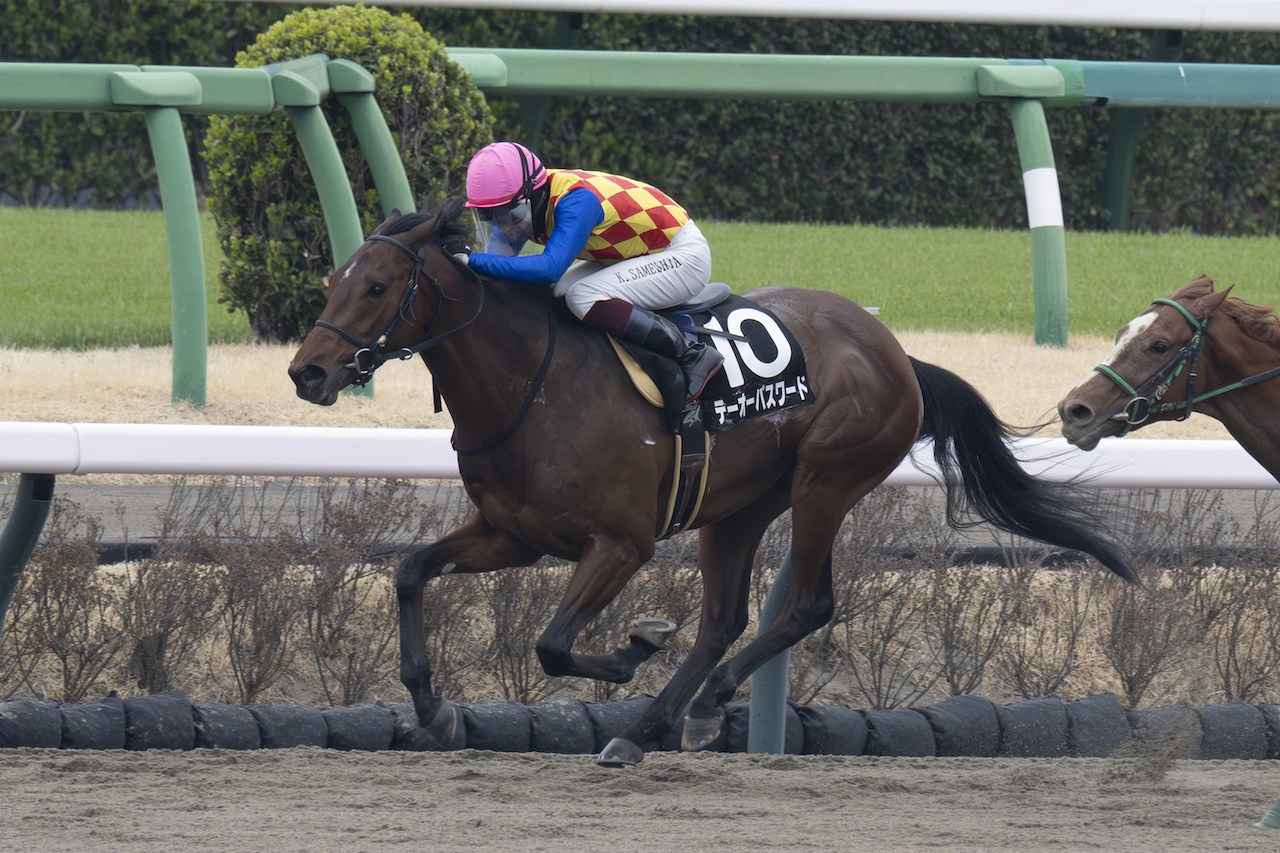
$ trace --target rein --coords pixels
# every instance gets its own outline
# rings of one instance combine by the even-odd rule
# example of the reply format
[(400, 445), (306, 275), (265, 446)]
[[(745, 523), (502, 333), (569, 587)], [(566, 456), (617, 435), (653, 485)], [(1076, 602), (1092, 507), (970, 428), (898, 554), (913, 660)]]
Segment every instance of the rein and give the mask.
[[(1116, 383), (1133, 397), (1121, 412), (1111, 418), (1125, 421), (1126, 425), (1120, 436), (1126, 435), (1134, 428), (1144, 423), (1153, 414), (1168, 413), (1185, 409), (1185, 413), (1175, 420), (1182, 421), (1190, 417), (1195, 403), (1280, 376), (1280, 366), (1218, 388), (1197, 397), (1195, 391), (1198, 363), (1205, 343), (1212, 316), (1199, 321), (1181, 304), (1172, 299), (1158, 298), (1152, 302), (1177, 308), (1194, 330), (1190, 340), (1159, 371), (1137, 389), (1106, 364), (1097, 365), (1094, 369)], [(1188, 363), (1190, 363), (1186, 400), (1179, 402), (1159, 402)], [(1144, 396), (1144, 392), (1158, 384), (1154, 392)]]

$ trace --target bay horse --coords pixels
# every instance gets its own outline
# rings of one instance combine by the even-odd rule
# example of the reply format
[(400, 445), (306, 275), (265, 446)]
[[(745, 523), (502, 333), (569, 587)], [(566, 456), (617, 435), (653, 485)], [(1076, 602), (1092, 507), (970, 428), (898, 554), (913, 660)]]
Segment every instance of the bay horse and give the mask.
[[(455, 707), (433, 692), (422, 617), (424, 584), (437, 576), (528, 566), (547, 554), (576, 564), (559, 607), (535, 646), (541, 665), (551, 676), (579, 676), (623, 684), (670, 633), (647, 619), (633, 632), (629, 646), (606, 656), (574, 653), (574, 641), (652, 556), (673, 474), (674, 439), (665, 414), (635, 391), (604, 333), (576, 321), (549, 287), (480, 279), (454, 256), (471, 236), (454, 201), (437, 215), (393, 213), (331, 278), (328, 303), (288, 368), (301, 399), (332, 405), (343, 387), (366, 379), (384, 361), (421, 354), (452, 417), (461, 478), (476, 509), (457, 530), (405, 557), (397, 573), (402, 681), (411, 695), (420, 724), (438, 744), (449, 744), (458, 722)], [(826, 291), (768, 287), (746, 295), (784, 321), (804, 349), (813, 403), (748, 419), (714, 434), (705, 496), (695, 519), (703, 590), (699, 626), (690, 654), (633, 728), (607, 746), (596, 761), (605, 766), (633, 765), (658, 746), (683, 712), (682, 748), (697, 750), (713, 742), (725, 721), (722, 706), (761, 664), (827, 623), (833, 612), (832, 546), (843, 519), (856, 503), (884, 480), (920, 439), (930, 438), (946, 481), (949, 519), (958, 525), (967, 508), (1009, 532), (1088, 553), (1126, 580), (1138, 578), (1125, 550), (1105, 532), (1079, 491), (1029, 477), (1007, 449), (1010, 432), (973, 388), (951, 372), (909, 358), (886, 327), (855, 303)], [(790, 596), (774, 624), (718, 669), (727, 648), (746, 629), (752, 562), (765, 528), (792, 508)]]
[(1273, 476), (1280, 480), (1280, 383), (1267, 381), (1280, 375), (1280, 322), (1271, 311), (1230, 296), (1231, 287), (1215, 291), (1213, 280), (1202, 275), (1167, 298), (1157, 298), (1145, 311), (1118, 331), (1114, 349), (1086, 380), (1069, 392), (1059, 404), (1063, 435), (1068, 442), (1086, 451), (1094, 449), (1103, 437), (1125, 434), (1155, 421), (1185, 420), (1194, 411), (1220, 420), (1234, 439)]

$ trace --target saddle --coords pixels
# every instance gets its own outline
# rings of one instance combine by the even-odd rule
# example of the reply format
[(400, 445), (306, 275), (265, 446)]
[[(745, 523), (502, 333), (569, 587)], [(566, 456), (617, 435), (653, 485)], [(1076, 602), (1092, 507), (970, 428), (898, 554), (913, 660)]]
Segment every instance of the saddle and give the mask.
[[(697, 515), (707, 483), (710, 436), (700, 417), (685, 417), (684, 378), (678, 366), (670, 360), (638, 347), (631, 347), (609, 334), (609, 340), (637, 390), (647, 402), (666, 411), (675, 442), (673, 482), (664, 519), (656, 532), (658, 540), (667, 538), (685, 529)], [(728, 284), (714, 282), (707, 285), (691, 302), (658, 312), (670, 317), (683, 327), (691, 324), (681, 319), (719, 304), (733, 294)]]
[(726, 284), (713, 282), (687, 304), (658, 311), (682, 327), (687, 335), (717, 348), (725, 359), (725, 368), (713, 378), (698, 400), (686, 405), (684, 397), (685, 380), (679, 367), (669, 359), (608, 337), (639, 393), (646, 401), (664, 410), (676, 443), (672, 492), (665, 521), (658, 530), (658, 538), (665, 538), (687, 528), (697, 514), (706, 486), (711, 432), (727, 427), (745, 418), (811, 402), (813, 396), (808, 387), (804, 357), (798, 342), (770, 311), (733, 293)]

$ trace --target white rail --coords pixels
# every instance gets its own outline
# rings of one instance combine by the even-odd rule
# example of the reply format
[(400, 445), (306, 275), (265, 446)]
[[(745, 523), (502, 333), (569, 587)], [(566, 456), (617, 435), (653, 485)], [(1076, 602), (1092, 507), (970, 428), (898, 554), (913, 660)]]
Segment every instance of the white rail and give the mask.
[[(401, 477), (415, 479), (452, 479), (460, 476), (447, 429), (335, 428), (267, 426), (200, 426), (129, 424), (0, 422), (0, 471), (39, 474), (96, 474), (103, 473), (358, 477)], [(1093, 453), (1079, 452), (1061, 439), (1031, 439), (1015, 441), (1015, 451), (1029, 472), (1053, 480), (1077, 479), (1088, 485), (1109, 488), (1280, 489), (1280, 485), (1233, 440), (1105, 439)], [(895, 485), (934, 485), (934, 472), (928, 447), (920, 446), (913, 454), (920, 469), (908, 459), (886, 481)]]

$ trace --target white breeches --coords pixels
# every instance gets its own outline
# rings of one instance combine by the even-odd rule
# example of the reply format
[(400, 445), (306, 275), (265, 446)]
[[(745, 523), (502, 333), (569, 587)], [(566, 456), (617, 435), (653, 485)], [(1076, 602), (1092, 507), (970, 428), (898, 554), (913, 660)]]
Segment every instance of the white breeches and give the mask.
[(710, 249), (705, 238), (693, 221), (688, 221), (676, 234), (668, 247), (659, 252), (608, 264), (595, 261), (580, 261), (571, 266), (554, 287), (555, 294), (564, 298), (573, 313), (581, 319), (596, 302), (612, 298), (622, 299), (639, 308), (654, 310), (675, 306), (687, 302), (703, 290), (710, 281), (711, 265)]

